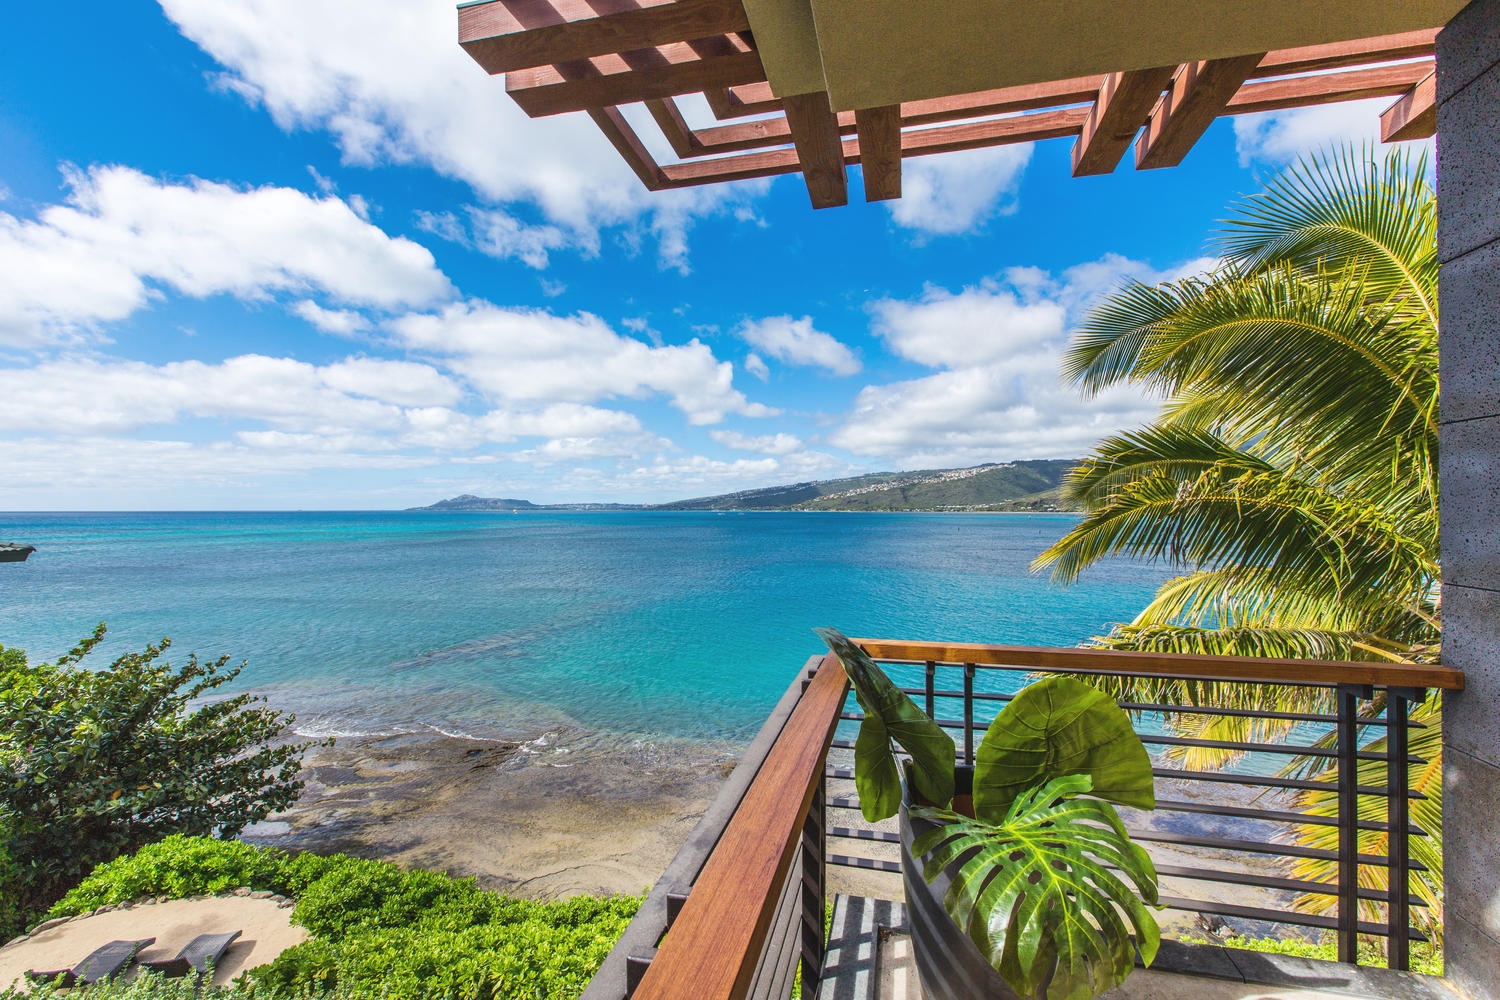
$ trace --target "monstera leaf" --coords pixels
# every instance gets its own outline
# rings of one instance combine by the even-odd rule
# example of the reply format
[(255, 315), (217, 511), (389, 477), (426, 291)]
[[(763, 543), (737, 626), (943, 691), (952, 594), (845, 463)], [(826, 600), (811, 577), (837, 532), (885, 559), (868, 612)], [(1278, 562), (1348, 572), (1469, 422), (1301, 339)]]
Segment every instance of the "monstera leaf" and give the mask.
[(1034, 682), (1017, 694), (990, 726), (975, 756), (974, 807), (977, 818), (997, 823), (1006, 814), (1017, 796), (1056, 777), (1073, 774), (1089, 775), (1092, 796), (1148, 810), (1155, 807), (1151, 761), (1127, 715), (1107, 695), (1075, 679), (1057, 676)]
[(865, 651), (834, 628), (819, 628), (813, 630), (842, 661), (864, 715), (855, 744), (855, 780), (864, 817), (872, 823), (897, 814), (901, 800), (899, 769), (891, 744), (893, 740), (911, 756), (914, 791), (927, 802), (947, 804), (953, 799), (955, 752), (954, 741), (886, 676)]
[[(1160, 941), (1159, 927), (1141, 899), (1155, 905), (1158, 891), (1155, 868), (1144, 850), (1132, 843), (1117, 813), (1106, 801), (1074, 797), (1092, 789), (1087, 773), (1055, 778), (1015, 797), (1001, 820), (993, 824), (936, 808), (912, 808), (912, 815), (943, 825), (915, 839), (913, 854), (925, 858), (924, 876), (930, 882), (947, 867), (953, 878), (944, 907), (1011, 988), (1022, 997), (1037, 997), (1045, 989), (1046, 1000), (1086, 1000), (1118, 985), (1133, 970), (1135, 946), (1148, 966), (1154, 958)], [(1110, 869), (1119, 870), (1134, 886), (1129, 885)]]

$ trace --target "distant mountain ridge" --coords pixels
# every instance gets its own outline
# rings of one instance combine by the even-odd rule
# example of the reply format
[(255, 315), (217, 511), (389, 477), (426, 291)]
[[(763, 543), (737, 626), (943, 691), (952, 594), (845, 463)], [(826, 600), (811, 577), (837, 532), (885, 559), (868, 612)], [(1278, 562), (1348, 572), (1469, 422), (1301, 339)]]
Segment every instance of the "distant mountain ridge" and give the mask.
[(993, 463), (968, 468), (879, 473), (841, 479), (797, 483), (650, 505), (612, 504), (567, 504), (539, 505), (522, 499), (486, 498), (467, 494), (409, 510), (511, 512), (553, 510), (801, 510), (838, 511), (1056, 511), (1073, 509), (1062, 503), (1060, 483), (1076, 460), (1028, 460), (1005, 463)]

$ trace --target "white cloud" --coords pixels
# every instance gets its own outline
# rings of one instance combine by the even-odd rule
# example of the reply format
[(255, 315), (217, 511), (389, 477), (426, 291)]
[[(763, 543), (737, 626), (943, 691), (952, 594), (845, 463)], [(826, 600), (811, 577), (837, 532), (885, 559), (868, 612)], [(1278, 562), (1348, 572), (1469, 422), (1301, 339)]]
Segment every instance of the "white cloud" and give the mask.
[(341, 310), (327, 309), (310, 300), (302, 300), (293, 305), (291, 311), (305, 320), (320, 331), (349, 338), (370, 328), (370, 322), (362, 313), (352, 310)]
[(909, 159), (903, 162), (902, 198), (888, 203), (892, 219), (900, 226), (929, 235), (949, 235), (971, 231), (979, 227), (995, 214), (1011, 214), (1017, 209), (1014, 199), (1021, 176), (1031, 157), (1032, 144), (1021, 144), (963, 151)]
[(695, 339), (686, 344), (655, 347), (615, 332), (602, 319), (586, 313), (565, 317), (534, 309), (505, 309), (483, 301), (451, 305), (438, 314), (412, 314), (390, 322), (389, 328), (406, 348), (443, 357), (446, 364), (491, 398), (509, 401), (550, 401), (584, 403), (615, 397), (641, 398), (657, 392), (663, 394), (695, 424), (716, 423), (729, 413), (765, 417), (775, 411), (749, 401), (732, 386), (733, 365), (718, 361), (708, 347)]
[(874, 332), (885, 340), (894, 353), (929, 367), (954, 367), (992, 363), (1056, 340), (1065, 328), (1065, 310), (1061, 303), (1046, 300), (1023, 302), (1016, 292), (992, 285), (966, 289), (956, 294), (930, 285), (917, 301), (883, 300), (873, 304)]
[(744, 360), (744, 366), (747, 372), (762, 381), (768, 381), (770, 372), (767, 363), (757, 354), (751, 351)]
[(805, 316), (798, 320), (786, 315), (744, 321), (736, 331), (739, 337), (754, 347), (787, 364), (821, 367), (837, 375), (852, 375), (861, 370), (860, 361), (850, 349), (829, 334), (813, 329), (811, 317)]
[(797, 436), (788, 433), (754, 436), (727, 430), (710, 431), (710, 437), (717, 442), (732, 449), (771, 455), (786, 455), (801, 450), (803, 443)]
[[(1346, 143), (1375, 146), (1379, 141), (1379, 115), (1393, 103), (1388, 97), (1341, 103), (1238, 116), (1233, 119), (1236, 144), (1241, 166), (1247, 166), (1256, 161), (1279, 165), (1289, 163), (1303, 155)], [(1418, 140), (1431, 148), (1432, 140)]]
[(828, 441), (855, 454), (876, 457), (908, 468), (965, 465), (1022, 458), (1073, 458), (1106, 434), (1143, 422), (1155, 412), (1157, 403), (1132, 387), (1119, 388), (1085, 400), (1058, 379), (1059, 360), (1068, 343), (1070, 328), (1100, 295), (1127, 277), (1156, 282), (1203, 268), (1205, 261), (1194, 261), (1164, 273), (1114, 254), (1054, 274), (1034, 268), (1013, 268), (998, 279), (956, 292), (930, 287), (916, 301), (884, 300), (872, 305), (873, 327), (897, 355), (939, 371), (923, 377), (864, 388)]
[(544, 269), (549, 265), (549, 252), (568, 247), (580, 248), (588, 257), (597, 254), (599, 247), (597, 233), (570, 233), (555, 225), (530, 225), (499, 209), (484, 209), (471, 206), (466, 210), (469, 220), (467, 226), (454, 213), (418, 213), (418, 225), (443, 238), (471, 248), (496, 259), (517, 259), (534, 269)]
[(167, 289), (193, 298), (225, 293), (253, 301), (277, 292), (320, 292), (340, 303), (385, 308), (423, 305), (449, 296), (451, 287), (427, 249), (407, 239), (391, 237), (359, 216), (338, 198), (316, 198), (288, 188), (243, 189), (200, 180), (170, 185), (123, 167), (98, 167), (86, 173), (69, 173), (67, 203), (46, 208), (34, 222), (0, 214), (0, 342), (26, 347), (68, 338), (100, 323), (124, 318)]
[(575, 114), (529, 119), (506, 94), (502, 79), (488, 76), (456, 43), (456, 13), (450, 0), (367, 0), (352, 17), (346, 0), (161, 0), (163, 9), (184, 34), (227, 68), (220, 82), (249, 101), (263, 105), (283, 129), (325, 129), (334, 135), (345, 161), (354, 165), (423, 164), (466, 183), (490, 203), (526, 202), (538, 205), (548, 220), (569, 233), (569, 243), (604, 226), (650, 219), (645, 228), (657, 237), (664, 266), (686, 269), (686, 235), (693, 217), (734, 208), (751, 191), (764, 191), (768, 182), (687, 191), (648, 193), (588, 117)]

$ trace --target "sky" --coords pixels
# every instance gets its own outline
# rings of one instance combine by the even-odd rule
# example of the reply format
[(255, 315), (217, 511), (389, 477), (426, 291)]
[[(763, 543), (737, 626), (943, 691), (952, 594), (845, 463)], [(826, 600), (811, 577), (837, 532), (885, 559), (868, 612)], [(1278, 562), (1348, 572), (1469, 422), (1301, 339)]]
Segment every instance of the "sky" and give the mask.
[[(1127, 388), (1088, 400), (1058, 378), (1059, 358), (1089, 306), (1125, 279), (1164, 280), (1210, 268), (1204, 245), (1227, 208), (1297, 157), (1330, 141), (1373, 139), (1384, 100), (1219, 120), (1178, 168), (1095, 177), (1069, 177), (1071, 139), (905, 160), (903, 200), (867, 205), (854, 168), (848, 207), (812, 211), (800, 176), (648, 194), (585, 115), (529, 120), (458, 46), (451, 0), (161, 0), (160, 5), (83, 0), (70, 6), (12, 5), (0, 86), (0, 510), (392, 509), (467, 493), (554, 502), (652, 502), (873, 471), (958, 467), (1028, 458), (1076, 458), (1103, 436), (1149, 419), (1154, 402)], [(660, 161), (672, 157), (639, 109), (627, 109)], [(709, 124), (706, 105), (683, 102), (691, 125)]]

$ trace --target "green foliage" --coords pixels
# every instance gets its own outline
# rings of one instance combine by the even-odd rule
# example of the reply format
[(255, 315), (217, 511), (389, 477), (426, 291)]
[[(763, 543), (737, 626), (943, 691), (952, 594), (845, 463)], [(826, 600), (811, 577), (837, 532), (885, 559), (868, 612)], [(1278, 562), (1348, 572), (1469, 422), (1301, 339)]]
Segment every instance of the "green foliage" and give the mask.
[(143, 972), (127, 981), (107, 981), (61, 990), (50, 984), (28, 984), (26, 993), (19, 987), (0, 990), (0, 1000), (77, 1000), (355, 1000), (355, 995), (346, 990), (318, 991), (303, 989), (292, 992), (274, 992), (255, 982), (242, 980), (226, 986), (217, 986), (210, 983), (201, 984), (192, 977), (170, 979), (151, 972)]
[[(310, 939), (249, 974), (253, 997), (301, 996), (311, 991), (335, 990), (338, 997), (389, 1000), (540, 998), (550, 1000), (577, 997), (641, 904), (639, 897), (577, 897), (552, 903), (522, 900), (481, 890), (473, 881), (427, 871), (403, 871), (388, 863), (342, 856), (288, 855), (283, 851), (203, 838), (173, 837), (99, 867), (53, 908), (52, 915), (80, 913), (101, 905), (152, 895), (187, 896), (242, 886), (293, 895), (297, 900), (291, 919), (309, 930)], [(158, 1000), (153, 995), (119, 1000)], [(223, 1000), (241, 1000), (237, 992)]]
[[(1078, 525), (1036, 560), (1066, 582), (1111, 554), (1166, 561), (1182, 569), (1134, 620), (1095, 640), (1101, 647), (1162, 652), (1410, 662), (1435, 661), (1441, 636), (1438, 600), (1438, 407), (1436, 210), (1425, 162), (1394, 151), (1382, 159), (1347, 150), (1298, 164), (1235, 208), (1212, 249), (1223, 263), (1211, 274), (1155, 285), (1127, 284), (1090, 313), (1065, 358), (1064, 375), (1090, 396), (1127, 382), (1165, 397), (1167, 405), (1151, 425), (1106, 440), (1070, 474), (1064, 490), (1087, 510)], [(1239, 717), (1174, 715), (1168, 725), (1187, 740), (1167, 755), (1192, 770), (1225, 766), (1236, 754), (1201, 744), (1282, 739), (1296, 726), (1295, 714), (1331, 712), (1329, 690), (1121, 678), (1101, 682), (1108, 695), (1129, 701), (1209, 704), (1242, 710)], [(1414, 894), (1431, 904), (1420, 918), (1428, 935), (1441, 934), (1442, 855), (1435, 837), (1413, 840), (1429, 870), (1415, 875)], [(1436, 836), (1441, 816), (1440, 733), (1436, 711), (1428, 711), (1431, 771), (1412, 775), (1425, 788), (1420, 825)], [(1326, 847), (1329, 827), (1305, 826), (1296, 835), (1305, 846)], [(1326, 878), (1331, 867), (1315, 860), (1297, 863), (1299, 878)], [(1304, 795), (1304, 806), (1327, 815), (1328, 795)], [(1382, 889), (1378, 866), (1365, 866), (1362, 884)], [(1377, 903), (1366, 901), (1364, 917), (1384, 922)], [(1292, 768), (1316, 774), (1318, 761), (1300, 760)], [(1298, 905), (1317, 910), (1324, 898), (1308, 895)], [(1362, 849), (1384, 847), (1362, 833)]]
[[(1295, 938), (1252, 938), (1241, 936), (1231, 936), (1221, 941), (1190, 937), (1182, 939), (1185, 943), (1220, 945), (1231, 948), (1329, 961), (1337, 961), (1337, 943), (1331, 940), (1317, 941)], [(1410, 970), (1424, 975), (1441, 976), (1444, 970), (1442, 952), (1425, 943), (1413, 941), (1410, 957)], [(1358, 944), (1359, 965), (1379, 968), (1387, 966), (1383, 946), (1372, 939), (1362, 938)]]
[[(1156, 872), (1147, 852), (1131, 841), (1117, 813), (1106, 801), (1076, 797), (1091, 790), (1087, 774), (1072, 774), (1017, 794), (1003, 818), (994, 824), (938, 809), (914, 808), (912, 814), (944, 825), (916, 839), (912, 853), (925, 858), (924, 876), (931, 882), (948, 867), (954, 877), (944, 902), (949, 913), (1011, 987), (1024, 998), (1044, 993), (1048, 1000), (1084, 1000), (1117, 986), (1133, 970), (1136, 944), (1146, 965), (1154, 959), (1160, 938), (1159, 928), (1142, 900), (1157, 901)], [(1124, 872), (1135, 888), (1112, 873), (1111, 868)]]
[(976, 754), (973, 790), (975, 816), (990, 823), (1000, 822), (1018, 795), (1064, 775), (1083, 774), (1091, 778), (1090, 792), (1094, 797), (1150, 810), (1155, 808), (1154, 783), (1151, 761), (1128, 716), (1112, 700), (1093, 687), (1069, 677), (1055, 676), (1033, 682), (1015, 696), (989, 727)]
[(872, 823), (897, 814), (901, 799), (900, 775), (891, 744), (893, 740), (911, 755), (913, 779), (916, 793), (928, 802), (945, 805), (953, 799), (955, 748), (952, 738), (895, 685), (865, 651), (834, 628), (818, 628), (814, 631), (842, 661), (864, 714), (855, 746), (856, 782), (864, 817)]
[(103, 624), (55, 664), (29, 665), (20, 650), (2, 650), (0, 679), (0, 813), (6, 837), (3, 847), (19, 870), (11, 889), (22, 913), (34, 913), (53, 901), (95, 865), (174, 833), (230, 835), (292, 802), (303, 784), (296, 778), (305, 744), (278, 743), (289, 717), (264, 707), (250, 694), (224, 696), (218, 691), (240, 673), (225, 657), (205, 663), (192, 656), (177, 669), (161, 659), (169, 640), (120, 657), (106, 669), (89, 669), (81, 663), (105, 636)]
[(291, 890), (287, 868), (294, 863), (283, 852), (249, 845), (238, 841), (174, 835), (98, 866), (48, 911), (48, 918), (86, 913), (100, 907), (158, 895), (173, 898), (218, 894), (241, 886), (288, 895)]

